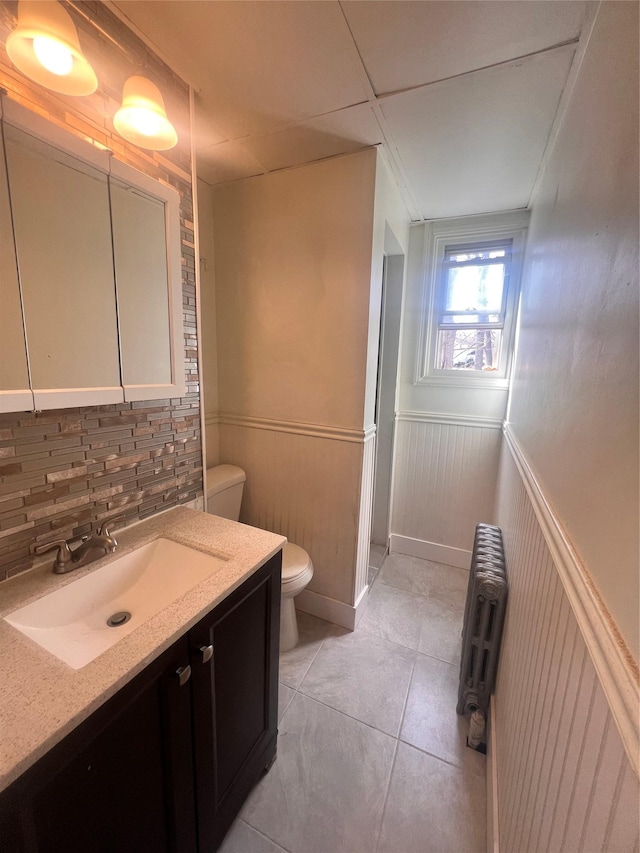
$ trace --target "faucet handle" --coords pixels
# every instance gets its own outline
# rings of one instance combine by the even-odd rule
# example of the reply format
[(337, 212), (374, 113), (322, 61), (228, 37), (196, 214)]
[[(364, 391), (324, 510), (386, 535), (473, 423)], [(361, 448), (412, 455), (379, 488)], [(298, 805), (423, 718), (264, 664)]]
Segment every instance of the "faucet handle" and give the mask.
[(107, 525), (111, 526), (115, 523), (120, 522), (125, 520), (124, 516), (120, 515), (107, 520), (100, 525), (97, 531), (97, 535), (107, 537), (111, 535)]
[(72, 558), (72, 554), (69, 548), (67, 541), (60, 539), (34, 547), (33, 552), (37, 554), (41, 554), (53, 549), (54, 548), (58, 548), (58, 553), (54, 565), (54, 570), (56, 569), (65, 568)]

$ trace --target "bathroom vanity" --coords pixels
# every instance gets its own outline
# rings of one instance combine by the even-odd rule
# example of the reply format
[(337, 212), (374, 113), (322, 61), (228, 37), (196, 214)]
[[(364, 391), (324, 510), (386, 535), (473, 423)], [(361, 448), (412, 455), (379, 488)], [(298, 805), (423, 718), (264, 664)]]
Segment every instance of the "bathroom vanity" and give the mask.
[[(0, 849), (12, 851), (113, 851), (137, 853), (168, 851), (212, 851), (217, 848), (252, 787), (274, 760), (276, 749), (281, 537), (181, 507), (129, 530), (122, 535), (123, 548), (133, 549), (160, 536), (218, 555), (223, 567), (83, 668), (73, 670), (0, 621), (1, 660), (10, 683), (0, 702), (4, 791), (0, 795)], [(35, 587), (33, 577), (11, 591), (9, 607), (3, 601), (3, 614), (31, 596)], [(66, 581), (54, 580), (41, 573), (49, 588)]]

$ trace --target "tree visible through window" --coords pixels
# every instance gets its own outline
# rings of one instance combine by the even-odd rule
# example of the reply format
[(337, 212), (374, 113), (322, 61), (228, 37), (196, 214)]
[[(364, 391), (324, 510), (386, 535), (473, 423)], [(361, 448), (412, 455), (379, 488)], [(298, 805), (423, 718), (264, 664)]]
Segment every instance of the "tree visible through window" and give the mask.
[(449, 370), (493, 372), (499, 370), (500, 364), (511, 257), (511, 240), (497, 243), (449, 247), (445, 248), (442, 270), (436, 353), (436, 369)]

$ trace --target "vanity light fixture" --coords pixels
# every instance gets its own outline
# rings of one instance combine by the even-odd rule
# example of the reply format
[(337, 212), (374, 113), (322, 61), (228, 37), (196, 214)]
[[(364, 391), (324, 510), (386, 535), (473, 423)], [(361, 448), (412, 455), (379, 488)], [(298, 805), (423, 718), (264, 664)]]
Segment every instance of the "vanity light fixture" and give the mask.
[(144, 76), (132, 76), (124, 83), (122, 105), (115, 115), (113, 120), (115, 128), (120, 135), (128, 141), (138, 146), (153, 150), (166, 150), (175, 146), (178, 139), (177, 134), (166, 114), (163, 98), (157, 86)]
[(14, 65), (29, 78), (51, 90), (63, 94), (79, 96), (90, 95), (97, 90), (97, 78), (91, 66), (82, 53), (76, 28), (68, 12), (55, 0), (18, 0), (18, 23), (16, 29), (11, 32), (6, 41), (6, 51)]

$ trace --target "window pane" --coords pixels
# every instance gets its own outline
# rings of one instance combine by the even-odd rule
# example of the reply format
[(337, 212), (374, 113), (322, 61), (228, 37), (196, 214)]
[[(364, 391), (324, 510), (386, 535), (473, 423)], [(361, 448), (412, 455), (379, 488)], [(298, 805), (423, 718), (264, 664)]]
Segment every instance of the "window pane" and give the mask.
[(452, 251), (447, 251), (445, 259), (447, 263), (461, 263), (467, 261), (479, 259), (487, 260), (489, 259), (502, 258), (506, 256), (506, 248), (493, 248), (486, 250), (466, 250), (458, 252)]
[(502, 330), (472, 329), (466, 330), (439, 330), (437, 343), (436, 364), (437, 369), (451, 370), (482, 371), (489, 372), (498, 370), (502, 337)]
[(453, 313), (472, 310), (481, 313), (500, 313), (502, 309), (502, 302), (504, 285), (505, 265), (501, 264), (475, 265), (450, 268), (446, 271), (446, 289), (444, 311)]
[(455, 314), (446, 314), (441, 317), (441, 324), (459, 324), (490, 323), (501, 323), (502, 318), (500, 314), (487, 314), (483, 312), (477, 313)]

